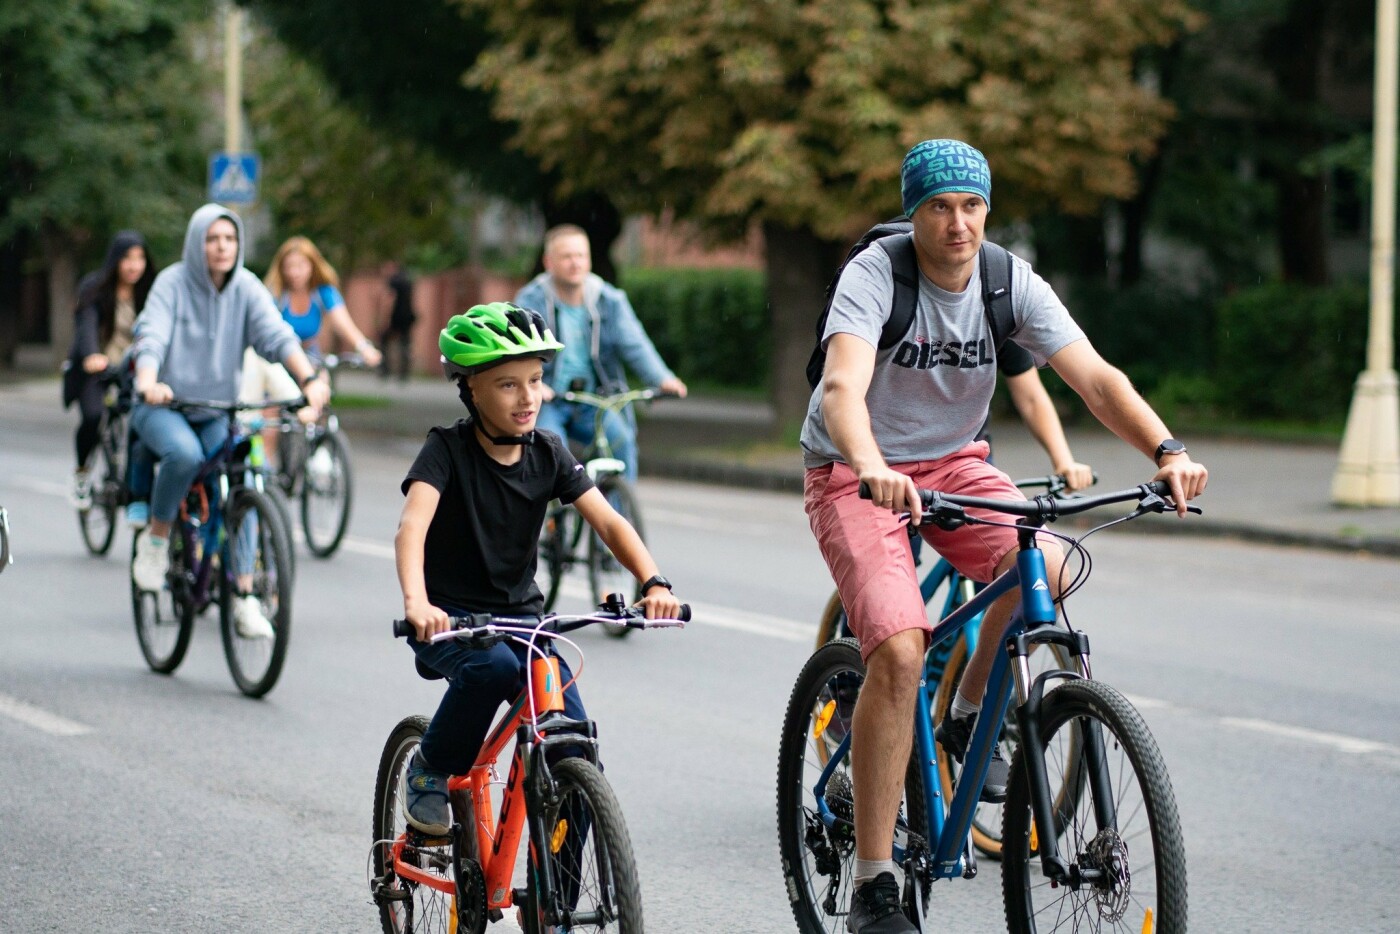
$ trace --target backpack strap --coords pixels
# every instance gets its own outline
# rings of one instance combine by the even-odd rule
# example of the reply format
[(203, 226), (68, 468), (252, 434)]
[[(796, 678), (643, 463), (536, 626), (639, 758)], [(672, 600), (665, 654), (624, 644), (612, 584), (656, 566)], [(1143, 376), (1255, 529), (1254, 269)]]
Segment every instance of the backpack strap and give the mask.
[(883, 237), (875, 242), (889, 255), (892, 269), (893, 289), (891, 312), (882, 329), (879, 344), (879, 349), (886, 349), (900, 342), (911, 326), (916, 312), (919, 293), (919, 275), (915, 250), (911, 234), (906, 233)]
[(995, 349), (999, 351), (1015, 327), (1014, 309), (1012, 303), (1012, 281), (1013, 263), (1011, 253), (993, 242), (985, 240), (979, 252), (980, 275), (983, 284), (984, 312), (991, 330)]

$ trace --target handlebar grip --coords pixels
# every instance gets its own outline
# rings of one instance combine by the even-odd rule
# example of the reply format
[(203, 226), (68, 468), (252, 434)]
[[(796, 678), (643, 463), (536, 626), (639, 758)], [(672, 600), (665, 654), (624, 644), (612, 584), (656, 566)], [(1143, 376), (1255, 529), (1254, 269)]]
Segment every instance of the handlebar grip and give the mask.
[(1166, 481), (1158, 480), (1154, 480), (1145, 485), (1154, 493), (1160, 496), (1169, 496), (1171, 491), (1169, 485)]
[(677, 618), (684, 622), (688, 622), (691, 620), (692, 616), (691, 608), (689, 604), (682, 604)]
[(405, 638), (414, 634), (414, 628), (408, 620), (404, 619), (397, 619), (393, 621), (393, 635), (397, 638)]
[(867, 482), (861, 481), (859, 485), (859, 489), (858, 494), (860, 499), (867, 500), (872, 499), (872, 494), (869, 486)]

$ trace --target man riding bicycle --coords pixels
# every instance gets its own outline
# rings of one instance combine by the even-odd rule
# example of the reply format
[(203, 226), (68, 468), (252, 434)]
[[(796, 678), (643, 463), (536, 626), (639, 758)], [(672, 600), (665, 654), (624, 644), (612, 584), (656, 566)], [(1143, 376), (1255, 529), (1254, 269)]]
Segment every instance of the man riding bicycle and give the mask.
[[(684, 398), (688, 387), (666, 367), (633, 310), (625, 292), (592, 273), (590, 247), (586, 231), (574, 225), (558, 225), (545, 233), (543, 264), (546, 269), (516, 293), (515, 304), (541, 314), (547, 328), (558, 335), (565, 349), (545, 367), (544, 404), (539, 414), (538, 428), (587, 444), (593, 439), (594, 413), (588, 405), (551, 400), (571, 387), (604, 394), (626, 388), (624, 363), (648, 385)], [(608, 412), (602, 425), (615, 455), (627, 465), (626, 478), (633, 483), (637, 478), (636, 424), (630, 409), (624, 414)]]
[[(150, 525), (137, 539), (131, 574), (137, 587), (148, 592), (162, 589), (169, 566), (168, 535), (189, 487), (206, 458), (223, 444), (229, 427), (217, 413), (180, 413), (162, 405), (178, 398), (231, 404), (237, 397), (245, 348), (251, 347), (264, 358), (282, 361), (314, 408), (329, 401), (329, 389), (301, 348), (293, 328), (284, 321), (266, 287), (243, 266), (243, 227), (237, 214), (217, 204), (206, 204), (194, 212), (187, 227), (182, 259), (157, 275), (135, 331), (136, 389), (138, 400), (132, 416), (132, 429), (161, 465), (151, 493)], [(270, 638), (274, 632), (253, 594), (246, 594), (234, 603), (235, 620), (241, 636)]]
[[(917, 930), (901, 913), (892, 839), (911, 745), (913, 717), (929, 629), (901, 513), (917, 526), (922, 516), (918, 488), (999, 499), (1024, 499), (1007, 476), (987, 463), (987, 444), (976, 440), (997, 378), (990, 358), (955, 357), (951, 365), (901, 366), (895, 348), (878, 349), (881, 330), (891, 311), (893, 285), (888, 253), (868, 248), (845, 266), (834, 294), (823, 338), (827, 355), (822, 379), (813, 393), (801, 437), (806, 468), (805, 505), (811, 526), (846, 608), (869, 673), (855, 707), (852, 734), (856, 850), (855, 887), (847, 927), (857, 934), (901, 934)], [(902, 194), (920, 274), (912, 334), (917, 342), (995, 345), (984, 314), (979, 259), (992, 182), (985, 156), (964, 142), (928, 139), (912, 148), (901, 166)], [(1207, 470), (1194, 462), (1122, 373), (1101, 358), (1048, 285), (1021, 259), (1014, 259), (1012, 337), (1042, 365), (1048, 362), (1104, 424), (1159, 465), (1156, 477), (1169, 483), (1179, 515), (1206, 486)], [(1016, 561), (1016, 531), (990, 525), (949, 532), (932, 527), (920, 529), (926, 540), (967, 578), (987, 582)], [(980, 639), (937, 737), (947, 752), (962, 761), (1000, 638)], [(983, 620), (984, 634), (1002, 633), (1020, 596), (1015, 589), (994, 602)], [(1048, 546), (1044, 555), (1051, 595), (1058, 598), (1064, 555)], [(994, 760), (983, 793), (1005, 795), (1007, 765)], [(871, 502), (858, 497), (861, 484), (869, 487)]]

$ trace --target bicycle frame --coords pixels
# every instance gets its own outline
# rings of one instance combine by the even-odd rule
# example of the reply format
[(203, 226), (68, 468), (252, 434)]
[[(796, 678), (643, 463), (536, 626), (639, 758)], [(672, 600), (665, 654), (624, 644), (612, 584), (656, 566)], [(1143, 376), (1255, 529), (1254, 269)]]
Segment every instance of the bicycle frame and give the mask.
[(648, 388), (631, 390), (611, 395), (604, 395), (578, 390), (570, 390), (560, 394), (559, 399), (564, 402), (579, 403), (595, 408), (593, 438), (586, 447), (583, 460), (590, 477), (596, 481), (600, 474), (614, 473), (619, 474), (625, 472), (625, 464), (615, 457), (603, 426), (608, 412), (620, 412), (636, 402), (650, 400), (658, 395), (656, 390)]

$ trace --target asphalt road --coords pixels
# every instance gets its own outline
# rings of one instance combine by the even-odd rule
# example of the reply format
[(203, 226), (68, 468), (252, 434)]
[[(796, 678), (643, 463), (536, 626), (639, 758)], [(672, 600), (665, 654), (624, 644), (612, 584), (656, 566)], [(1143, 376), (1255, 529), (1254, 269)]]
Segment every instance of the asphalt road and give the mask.
[[(228, 676), (212, 613), (200, 620), (187, 661), (171, 678), (146, 671), (134, 639), (126, 580), (126, 528), (107, 560), (86, 557), (65, 498), (72, 434), (66, 414), (0, 395), (0, 503), (10, 508), (16, 564), (0, 575), (0, 861), (0, 931), (376, 931), (365, 877), (375, 768), (383, 741), (400, 717), (434, 710), (441, 688), (416, 678), (407, 648), (389, 636), (388, 622), (401, 611), (390, 544), (400, 502), (397, 486), (417, 444), (355, 437), (358, 498), (349, 540), (329, 562), (300, 553), (292, 646), (281, 684), (262, 702), (240, 697)], [(1400, 578), (1392, 561), (1210, 540), (1104, 535), (1092, 539), (1095, 576), (1071, 605), (1071, 622), (1093, 635), (1095, 673), (1140, 703), (1171, 769), (1186, 832), (1193, 929), (1203, 931), (1393, 931), (1400, 927), (1396, 840), (1400, 835)], [(830, 586), (795, 496), (643, 480), (641, 497), (654, 554), (698, 617), (687, 630), (638, 633), (622, 643), (584, 632), (583, 696), (599, 724), (607, 773), (623, 804), (636, 848), (649, 928), (660, 933), (793, 931), (778, 868), (774, 824), (775, 755), (782, 712)], [(998, 866), (984, 861), (979, 879), (939, 884), (934, 890), (933, 929), (964, 932), (1003, 931)]]

